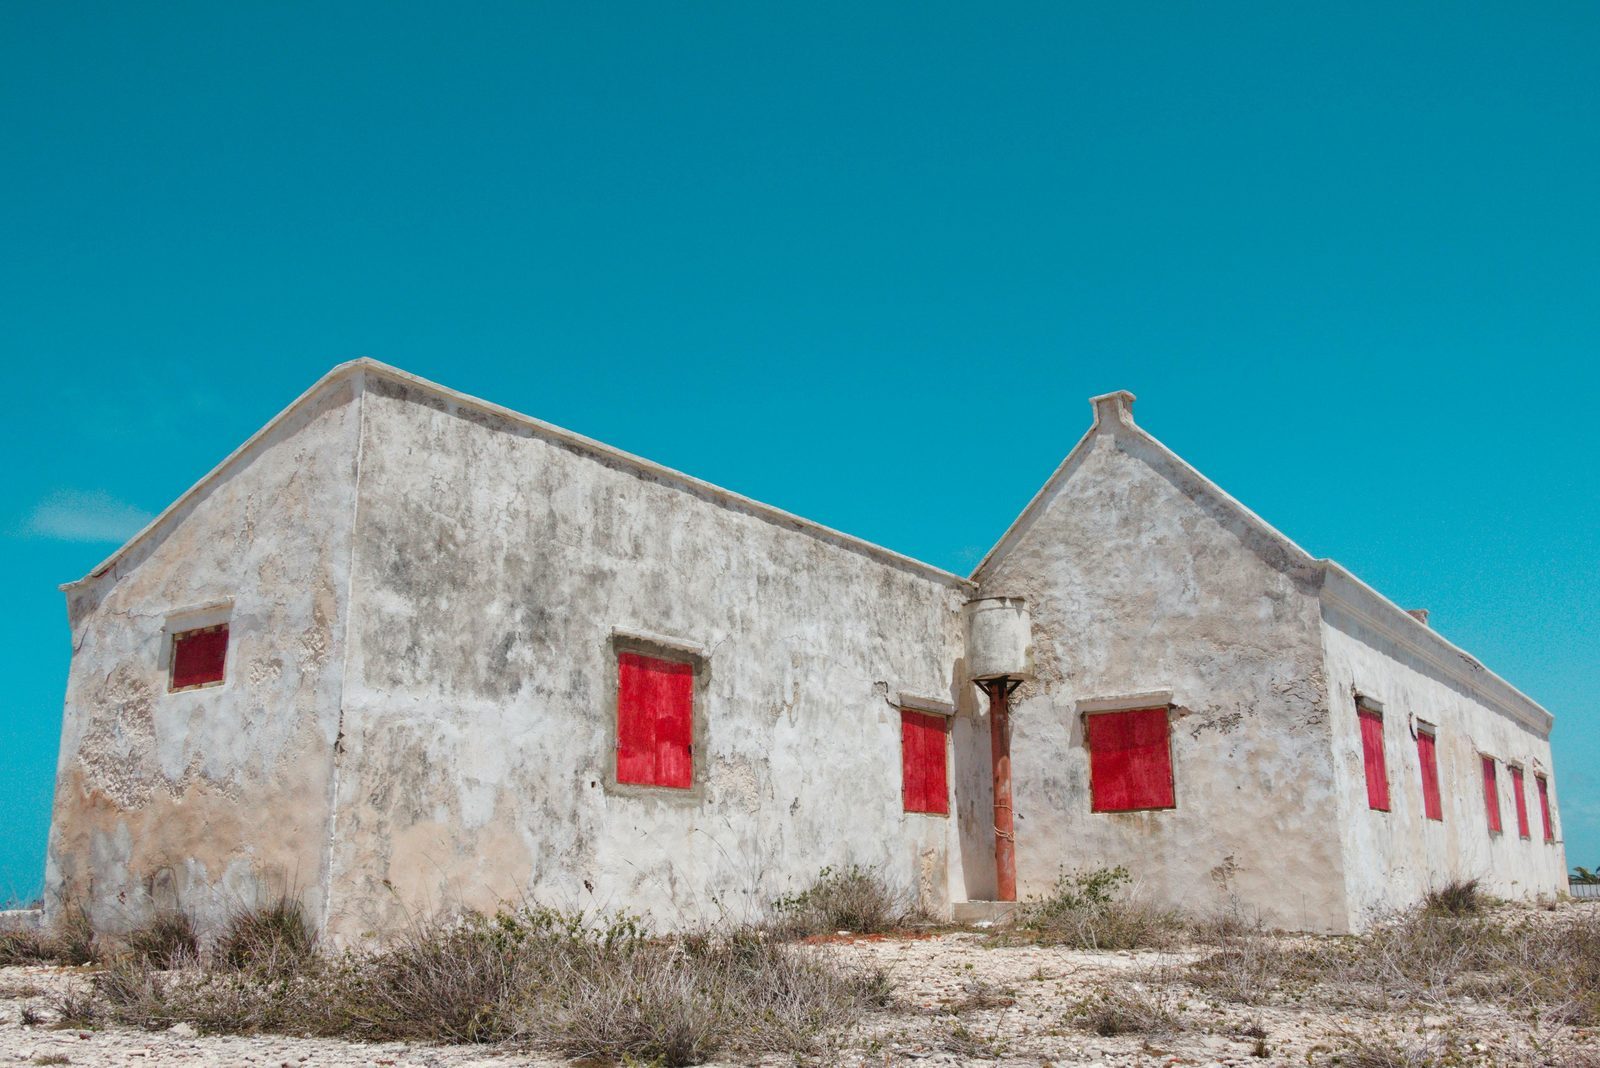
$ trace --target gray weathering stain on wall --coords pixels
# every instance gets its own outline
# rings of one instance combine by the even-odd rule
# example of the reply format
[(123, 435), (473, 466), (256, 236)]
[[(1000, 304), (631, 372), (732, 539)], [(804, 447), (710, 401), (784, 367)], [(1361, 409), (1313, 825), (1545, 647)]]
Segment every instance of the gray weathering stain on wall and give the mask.
[[(1451, 878), (1474, 878), (1506, 896), (1553, 894), (1565, 885), (1545, 711), (1334, 563), (1311, 558), (1138, 428), (1126, 392), (1096, 398), (1091, 428), (970, 579), (954, 575), (367, 359), (336, 368), (67, 595), (74, 642), (47, 870), (48, 907), (77, 899), (113, 929), (172, 906), (215, 924), (233, 908), (291, 890), (331, 936), (354, 939), (428, 907), (531, 897), (554, 904), (631, 908), (667, 925), (750, 917), (830, 864), (877, 868), (937, 914), (983, 914), (1012, 862), (994, 834), (1010, 811), (1018, 892), (1043, 892), (1063, 869), (1127, 864), (1152, 900), (1200, 911), (1234, 897), (1276, 926), (1347, 931)], [(197, 634), (213, 652), (226, 633), (221, 677), (173, 672), (172, 651)], [(1417, 734), (1434, 737), (1443, 819), (1424, 814)], [(1482, 758), (1496, 760), (1504, 831), (1487, 830)], [(1510, 768), (1521, 773), (1533, 827), (1520, 835)], [(935, 799), (939, 726), (946, 741), (945, 805)], [(1005, 694), (1010, 728), (991, 731), (993, 694)], [(1387, 810), (1369, 806), (1371, 775), (1387, 777)], [(1357, 700), (1382, 720), (1363, 747)], [(902, 755), (915, 751), (915, 800), (902, 787)], [(1009, 767), (1010, 809), (993, 783)]]

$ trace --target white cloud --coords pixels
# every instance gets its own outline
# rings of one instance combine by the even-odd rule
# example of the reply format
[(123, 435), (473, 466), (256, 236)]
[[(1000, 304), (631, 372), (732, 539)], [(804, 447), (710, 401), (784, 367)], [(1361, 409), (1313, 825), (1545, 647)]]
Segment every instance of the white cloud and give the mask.
[(152, 514), (117, 499), (102, 491), (56, 491), (35, 507), (23, 525), (22, 532), (30, 536), (68, 541), (122, 543), (154, 518)]

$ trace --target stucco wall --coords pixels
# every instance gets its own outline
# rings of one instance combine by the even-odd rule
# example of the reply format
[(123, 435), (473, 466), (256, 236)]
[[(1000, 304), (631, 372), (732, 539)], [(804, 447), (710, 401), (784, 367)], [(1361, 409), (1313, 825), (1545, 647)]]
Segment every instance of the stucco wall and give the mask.
[[(1360, 925), (1378, 913), (1414, 903), (1429, 890), (1453, 879), (1478, 878), (1491, 893), (1511, 897), (1551, 895), (1565, 889), (1565, 864), (1548, 733), (1522, 719), (1536, 717), (1533, 710), (1507, 708), (1472, 682), (1473, 666), (1449, 670), (1432, 661), (1457, 655), (1441, 649), (1436, 657), (1425, 656), (1365, 613), (1331, 596), (1325, 601), (1323, 635), (1332, 705), (1331, 718), (1343, 810), (1341, 826), (1353, 924)], [(1355, 697), (1357, 693), (1381, 703), (1391, 808), (1386, 813), (1368, 806)], [(1435, 725), (1443, 822), (1424, 819), (1420, 767), (1414, 731), (1418, 720)], [(1495, 756), (1503, 834), (1489, 834), (1479, 753)], [(1508, 762), (1522, 764), (1531, 838), (1519, 839)], [(1534, 774), (1548, 775), (1556, 844), (1544, 843)]]
[[(348, 581), (358, 407), (350, 381), (334, 381), (226, 466), (118, 558), (111, 570), (67, 590), (73, 642), (47, 867), (47, 904), (54, 909), (67, 897), (88, 904), (97, 923), (113, 931), (138, 920), (154, 905), (184, 908), (211, 925), (232, 909), (290, 889), (320, 912), (342, 654), (342, 619)], [(230, 641), (224, 685), (168, 693), (168, 628), (174, 615), (229, 601)]]
[[(1230, 892), (1272, 925), (1340, 931), (1347, 923), (1317, 597), (1320, 572), (1302, 553), (1249, 523), (1196, 475), (1133, 426), (1122, 400), (1104, 400), (1092, 433), (979, 575), (984, 595), (1026, 597), (1033, 610), (1037, 678), (1018, 691), (1013, 717), (1012, 749), (1019, 895), (1044, 892), (1062, 869), (1125, 865), (1149, 899), (1198, 912), (1219, 906)], [(1170, 690), (1174, 707), (1171, 740), (1176, 809), (1135, 813), (1092, 813), (1080, 701)]]
[[(950, 819), (902, 813), (896, 691), (952, 699), (965, 583), (851, 548), (507, 418), (383, 376), (370, 376), (365, 404), (350, 645), (337, 804), (332, 892), (335, 932), (355, 935), (408, 910), (528, 896), (552, 904), (634, 908), (665, 924), (750, 915), (774, 894), (803, 886), (825, 865), (859, 863), (880, 869), (936, 906), (944, 903), (952, 852)], [(696, 788), (690, 792), (617, 788), (612, 775), (616, 629), (659, 635), (703, 649), (706, 665), (697, 699)]]

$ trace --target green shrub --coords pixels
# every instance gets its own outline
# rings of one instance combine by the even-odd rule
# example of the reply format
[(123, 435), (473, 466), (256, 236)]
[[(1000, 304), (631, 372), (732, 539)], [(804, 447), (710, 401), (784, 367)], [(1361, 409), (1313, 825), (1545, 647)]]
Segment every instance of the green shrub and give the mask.
[(879, 875), (855, 865), (840, 869), (824, 867), (814, 882), (802, 892), (774, 900), (768, 930), (781, 937), (801, 937), (845, 931), (859, 934), (884, 933), (903, 925), (914, 916), (915, 910), (909, 895), (892, 887)]
[(1170, 945), (1183, 927), (1181, 917), (1174, 911), (1155, 908), (1128, 898), (1127, 893), (1132, 878), (1126, 868), (1114, 867), (1061, 874), (1048, 894), (1029, 898), (1019, 906), (1001, 937), (1014, 937), (1020, 933), (1040, 942), (1070, 945), (1089, 950), (1120, 950)]

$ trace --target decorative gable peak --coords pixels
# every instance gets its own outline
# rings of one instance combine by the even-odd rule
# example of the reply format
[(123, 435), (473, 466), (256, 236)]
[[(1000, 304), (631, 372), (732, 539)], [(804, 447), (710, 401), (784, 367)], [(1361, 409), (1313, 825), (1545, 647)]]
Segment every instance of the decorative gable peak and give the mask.
[(1124, 389), (1092, 397), (1090, 401), (1094, 415), (1094, 429), (1098, 432), (1110, 432), (1115, 430), (1119, 424), (1128, 427), (1135, 426), (1132, 410), (1136, 395)]

